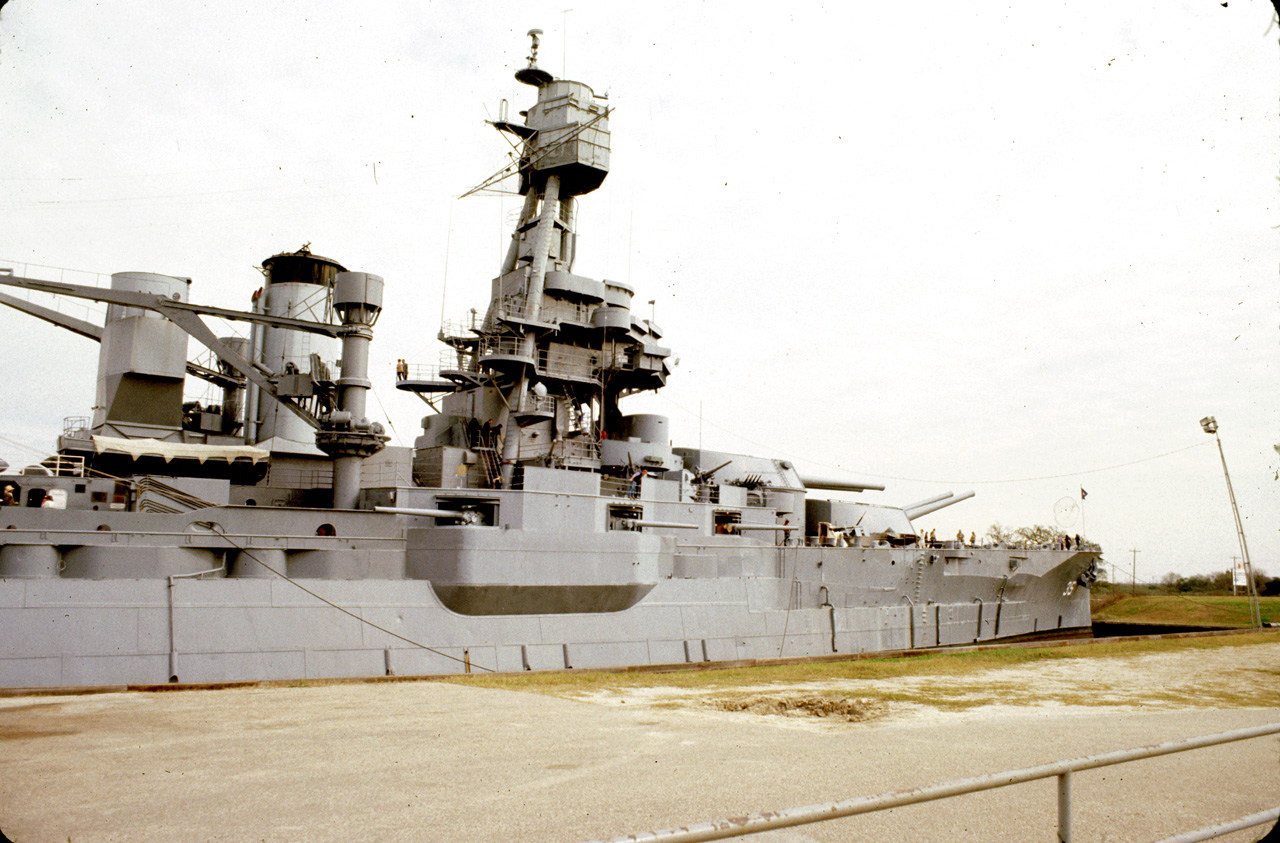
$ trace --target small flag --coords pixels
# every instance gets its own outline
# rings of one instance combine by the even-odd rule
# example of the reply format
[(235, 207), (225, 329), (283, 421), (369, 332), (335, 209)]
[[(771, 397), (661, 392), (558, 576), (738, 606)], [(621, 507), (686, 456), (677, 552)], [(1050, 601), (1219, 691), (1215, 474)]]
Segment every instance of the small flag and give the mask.
[(1080, 494), (1081, 498), (1082, 501), (1086, 499), (1087, 497), (1087, 492), (1081, 486), (1080, 490)]

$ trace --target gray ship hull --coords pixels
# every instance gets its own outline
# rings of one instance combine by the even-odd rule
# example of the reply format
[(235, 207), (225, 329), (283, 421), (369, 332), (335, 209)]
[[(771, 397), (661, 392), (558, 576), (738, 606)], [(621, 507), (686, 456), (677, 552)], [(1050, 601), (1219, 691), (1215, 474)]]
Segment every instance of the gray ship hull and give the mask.
[[(540, 31), (531, 30), (532, 52), (515, 79), (537, 91), (522, 123), (493, 122), (521, 153), (476, 193), (507, 181), (525, 199), (485, 309), (444, 323), (436, 337), (447, 349), (434, 365), (397, 360), (395, 388), (416, 394), (432, 407), (411, 447), (387, 447), (390, 437), (367, 412), (370, 346), (383, 303), (384, 280), (301, 248), (264, 259), (247, 312), (196, 304), (190, 300), (191, 277), (115, 272), (108, 289), (0, 272), (0, 284), (108, 304), (101, 327), (7, 296), (1, 302), (101, 343), (93, 419), (67, 420), (55, 454), (0, 480), (0, 686), (190, 683), (633, 666), (919, 649), (1086, 628), (1098, 547), (1039, 528), (1022, 531), (1038, 548), (936, 541), (914, 521), (974, 495), (945, 492), (905, 506), (815, 498), (814, 493), (884, 491), (874, 480), (807, 475), (786, 459), (675, 447), (666, 416), (623, 411), (629, 396), (663, 389), (678, 359), (630, 284), (577, 274), (579, 200), (598, 189), (610, 170), (610, 102), (582, 82), (557, 78), (535, 65)], [(248, 336), (217, 336), (205, 317), (248, 323)], [(188, 374), (209, 383), (203, 400), (185, 400)], [(203, 362), (186, 357), (192, 337), (213, 355)]]
[[(814, 656), (958, 645), (1088, 627), (1088, 589), (1075, 587), (1092, 566), (1097, 552), (993, 547), (837, 547), (784, 545), (736, 536), (643, 536), (656, 542), (653, 581), (634, 605), (617, 611), (465, 614), (447, 608), (431, 579), (405, 575), (428, 566), (415, 563), (415, 518), (362, 512), (252, 510), (230, 506), (182, 516), (7, 510), (9, 523), (26, 521), (24, 529), (0, 530), (0, 623), (7, 632), (0, 646), (0, 685), (12, 687), (185, 683), (607, 667)], [(559, 584), (538, 583), (537, 557), (506, 553), (507, 585), (521, 580), (530, 589), (573, 589), (557, 563)], [(234, 532), (220, 525), (269, 518), (298, 532)], [(360, 538), (320, 537), (300, 532), (320, 518)], [(501, 538), (512, 531), (480, 526), (424, 530)], [(114, 530), (68, 529), (66, 517), (116, 523)], [(520, 531), (523, 545), (537, 547), (539, 534)], [(542, 534), (571, 550), (563, 533)], [(50, 561), (43, 571), (31, 562), (34, 556)], [(591, 582), (603, 581), (599, 569), (588, 572)]]

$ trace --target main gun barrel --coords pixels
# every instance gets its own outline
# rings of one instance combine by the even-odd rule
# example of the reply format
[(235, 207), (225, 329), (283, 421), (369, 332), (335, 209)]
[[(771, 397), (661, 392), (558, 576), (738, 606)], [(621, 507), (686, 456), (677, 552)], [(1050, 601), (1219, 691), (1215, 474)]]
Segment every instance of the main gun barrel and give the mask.
[(814, 474), (799, 474), (800, 479), (806, 489), (836, 491), (849, 491), (858, 492), (871, 490), (884, 491), (885, 485), (844, 478), (839, 478)]
[(974, 497), (976, 493), (972, 490), (957, 495), (951, 492), (904, 508), (907, 517), (912, 520), (959, 502)]

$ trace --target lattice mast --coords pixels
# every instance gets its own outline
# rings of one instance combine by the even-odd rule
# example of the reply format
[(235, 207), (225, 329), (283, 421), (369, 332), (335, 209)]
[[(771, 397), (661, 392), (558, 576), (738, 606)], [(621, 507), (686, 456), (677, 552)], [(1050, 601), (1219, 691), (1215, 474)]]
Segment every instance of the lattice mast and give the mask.
[[(547, 270), (569, 273), (573, 265), (575, 248), (573, 224), (576, 197), (596, 190), (603, 182), (609, 168), (608, 110), (585, 83), (557, 79), (536, 65), (541, 30), (533, 29), (529, 64), (515, 74), (517, 80), (538, 89), (538, 102), (526, 112), (523, 126), (500, 120), (496, 127), (520, 137), (523, 143), (519, 165), (520, 191), (526, 198), (497, 284), (485, 326), (508, 336), (517, 347), (521, 364), (504, 397), (501, 425), (510, 430), (511, 409), (529, 391), (538, 353), (538, 338), (553, 327), (542, 317)], [(521, 438), (508, 434), (503, 441), (502, 482), (509, 486)]]

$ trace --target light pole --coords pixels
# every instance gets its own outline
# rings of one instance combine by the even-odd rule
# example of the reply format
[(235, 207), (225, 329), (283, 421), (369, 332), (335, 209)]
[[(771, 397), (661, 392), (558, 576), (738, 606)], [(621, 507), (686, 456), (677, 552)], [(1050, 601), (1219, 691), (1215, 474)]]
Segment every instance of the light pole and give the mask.
[(1261, 630), (1262, 624), (1256, 590), (1244, 532), (1232, 486), (1220, 438), (1217, 433), (1218, 427), (1215, 417), (1209, 416), (1200, 420), (1200, 424), (1205, 433), (1215, 436), (1221, 460), (1241, 551), (1243, 568), (1245, 573), (1250, 610), (1251, 625)]

